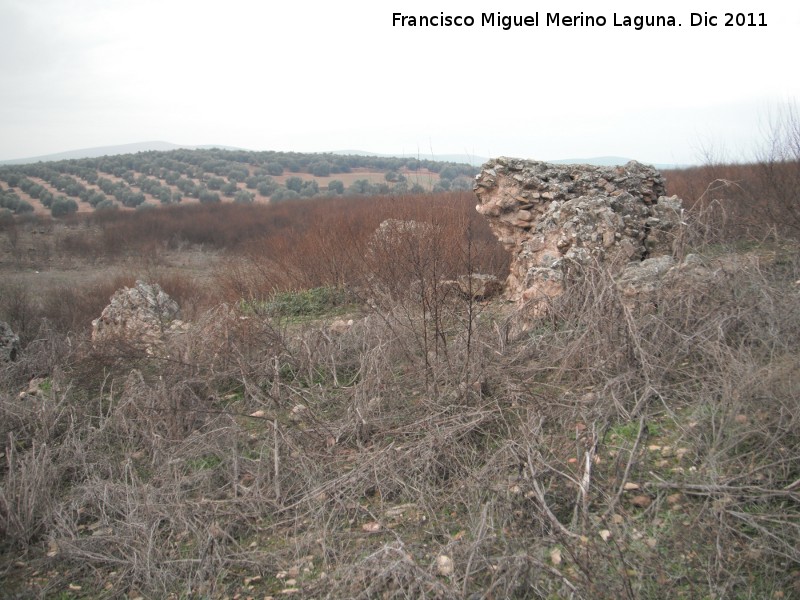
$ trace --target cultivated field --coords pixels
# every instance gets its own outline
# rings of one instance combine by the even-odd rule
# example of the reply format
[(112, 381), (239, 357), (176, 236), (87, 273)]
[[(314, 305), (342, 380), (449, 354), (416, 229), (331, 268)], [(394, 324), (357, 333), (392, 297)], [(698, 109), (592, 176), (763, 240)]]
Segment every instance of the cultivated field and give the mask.
[(102, 210), (145, 208), (182, 203), (204, 203), (235, 202), (243, 204), (277, 202), (301, 198), (420, 193), (428, 191), (469, 190), (475, 169), (467, 165), (425, 160), (342, 155), (236, 151), (212, 149), (139, 152), (141, 153), (0, 167), (0, 219), (13, 215), (38, 214), (59, 217)]

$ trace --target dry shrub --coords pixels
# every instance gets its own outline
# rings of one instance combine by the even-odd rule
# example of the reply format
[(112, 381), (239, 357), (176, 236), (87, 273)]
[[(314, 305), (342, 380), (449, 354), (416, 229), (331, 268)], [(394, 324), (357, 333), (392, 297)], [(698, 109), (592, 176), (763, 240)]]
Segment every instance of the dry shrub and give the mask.
[(54, 243), (56, 247), (61, 252), (88, 262), (93, 263), (100, 259), (105, 259), (118, 256), (124, 248), (119, 244), (104, 244), (101, 236), (95, 230), (85, 227), (74, 227), (61, 232), (57, 237)]
[[(77, 423), (86, 421), (86, 413), (72, 402), (72, 391), (68, 378), (64, 376), (62, 368), (72, 355), (72, 349), (51, 331), (46, 336), (29, 345), (20, 361), (0, 366), (0, 437), (3, 441), (3, 458), (0, 469), (3, 484), (0, 488), (0, 531), (5, 532), (4, 543), (27, 551), (44, 537), (52, 525), (53, 512), (60, 502), (60, 495), (72, 480), (76, 464), (73, 455), (77, 442), (76, 437)], [(17, 393), (34, 376), (40, 377), (37, 396)], [(42, 373), (51, 373), (50, 377), (41, 378)]]
[(434, 598), (443, 600), (462, 597), (436, 575), (435, 567), (416, 563), (401, 541), (397, 541), (383, 546), (354, 565), (350, 577), (345, 580), (337, 581), (327, 597), (345, 597), (362, 599), (379, 597), (389, 599), (413, 598), (426, 599)]
[(206, 311), (214, 308), (219, 304), (220, 299), (211, 282), (204, 278), (191, 276), (177, 269), (163, 268), (147, 269), (140, 278), (152, 283), (157, 284), (180, 306), (180, 319), (189, 321), (201, 318)]
[(74, 333), (80, 335), (90, 331), (92, 319), (97, 318), (115, 291), (123, 287), (133, 285), (134, 279), (132, 275), (117, 273), (80, 285), (69, 285), (61, 283), (45, 284), (34, 291), (27, 283), (13, 282), (0, 284), (0, 317), (8, 322), (12, 328), (20, 337), (23, 347), (41, 334), (42, 329), (51, 329), (59, 333)]
[[(239, 561), (239, 547), (233, 536), (249, 531), (270, 507), (259, 492), (273, 481), (263, 473), (258, 454), (261, 443), (254, 443), (234, 411), (225, 410), (225, 395), (248, 396), (240, 416), (270, 402), (264, 390), (264, 353), (271, 344), (279, 356), (282, 351), (281, 335), (275, 329), (222, 308), (198, 321), (196, 330), (170, 340), (171, 357), (124, 353), (121, 349), (80, 347), (61, 357), (81, 387), (66, 389), (52, 376), (52, 389), (62, 389), (62, 396), (2, 397), (3, 430), (7, 467), (2, 470), (3, 485), (0, 497), (0, 525), (8, 535), (6, 542), (26, 549), (46, 542), (58, 561), (77, 570), (87, 564), (117, 571), (116, 590), (138, 590), (148, 595), (162, 595), (173, 589), (177, 577), (198, 593), (213, 594), (217, 575), (236, 565), (248, 565), (253, 557)], [(224, 519), (218, 532), (208, 527), (218, 521), (219, 498), (235, 498), (237, 520)], [(98, 352), (116, 353), (115, 360), (98, 361)], [(26, 353), (15, 369), (34, 357)], [(13, 383), (4, 378), (3, 389), (13, 389)], [(240, 480), (250, 476), (246, 490)]]
[[(112, 582), (114, 595), (277, 595), (289, 584), (275, 575), (301, 563), (312, 565), (296, 577), (301, 592), (312, 597), (565, 597), (584, 598), (753, 597), (796, 593), (800, 437), (797, 433), (800, 250), (795, 243), (774, 243), (734, 256), (706, 254), (703, 284), (662, 289), (633, 307), (600, 265), (572, 275), (568, 292), (534, 315), (446, 294), (438, 276), (477, 271), (492, 252), (470, 254), (470, 228), (443, 210), (365, 213), (358, 244), (323, 242), (343, 263), (311, 265), (318, 238), (313, 227), (298, 233), (294, 256), (286, 246), (279, 256), (299, 279), (285, 285), (335, 284), (355, 273), (355, 290), (373, 301), (344, 331), (328, 327), (331, 318), (282, 320), (229, 305), (201, 313), (187, 332), (170, 339), (163, 354), (150, 356), (55, 342), (2, 371), (0, 428), (7, 458), (2, 476), (6, 532), (3, 562), (13, 566), (24, 549), (65, 578), (50, 577), (53, 592), (77, 580), (90, 592)], [(366, 250), (376, 226), (387, 217), (427, 223), (422, 236), (410, 236), (372, 262)], [(61, 394), (41, 416), (15, 394), (33, 366), (57, 381)], [(260, 294), (253, 270), (250, 279), (231, 277), (231, 285)], [(453, 559), (453, 573), (440, 575), (435, 561), (441, 554)], [(256, 253), (249, 264), (280, 268)], [(242, 580), (259, 575), (262, 579), (247, 591)], [(348, 247), (365, 249), (350, 263)], [(33, 583), (26, 593), (45, 593)]]
[[(566, 430), (578, 423), (589, 426), (578, 437), (577, 465), (599, 453), (606, 433), (638, 423), (612, 470), (582, 468), (584, 477), (591, 473), (597, 507), (586, 515), (587, 522), (620, 509), (624, 483), (650, 479), (656, 503), (675, 491), (704, 500), (694, 505), (694, 525), (717, 542), (699, 550), (693, 533), (676, 525), (659, 532), (658, 546), (668, 553), (705, 552), (714, 566), (707, 582), (697, 573), (705, 567), (693, 563), (688, 570), (697, 576), (684, 584), (696, 594), (709, 592), (733, 595), (754, 584), (760, 590), (791, 589), (792, 582), (779, 574), (783, 564), (799, 564), (793, 545), (798, 536), (798, 493), (790, 490), (797, 478), (797, 459), (800, 455), (795, 419), (800, 396), (785, 375), (800, 366), (797, 343), (800, 320), (795, 283), (798, 274), (797, 247), (791, 244), (778, 250), (775, 258), (757, 254), (723, 257), (712, 265), (703, 284), (661, 289), (640, 311), (624, 305), (608, 277), (593, 270), (588, 272), (526, 334), (530, 339), (518, 360), (532, 380), (563, 390), (557, 403), (536, 406), (544, 422)], [(595, 521), (593, 538), (601, 528), (612, 532), (621, 555), (609, 545), (586, 563), (587, 546), (571, 536), (580, 529), (582, 505), (581, 471), (574, 473), (550, 438), (527, 451), (536, 458), (528, 471), (541, 477), (539, 501), (543, 523), (550, 522), (557, 541), (568, 549), (582, 576), (581, 588), (591, 597), (637, 597), (655, 594), (674, 595), (681, 586), (663, 587), (675, 583), (657, 556), (644, 547), (634, 551), (630, 529), (616, 529), (609, 522)], [(694, 459), (690, 472), (684, 466), (653, 479), (648, 455), (648, 422), (675, 430), (674, 449), (684, 446)], [(751, 571), (758, 563), (761, 581), (744, 585), (732, 574)], [(573, 500), (559, 491), (572, 487)], [(637, 575), (623, 577), (622, 565)], [(747, 554), (755, 544), (759, 558)], [(659, 584), (643, 576), (650, 571)], [(610, 571), (619, 573), (610, 580), (604, 579)]]
[(715, 236), (714, 242), (733, 242), (745, 239), (761, 239), (774, 232), (797, 239), (800, 229), (800, 200), (797, 193), (800, 188), (800, 116), (796, 104), (790, 104), (773, 116), (765, 134), (765, 143), (751, 163), (726, 163), (710, 156), (704, 166), (665, 171), (668, 195), (678, 195), (704, 225), (706, 236), (712, 231)]
[(57, 496), (56, 492), (60, 483), (59, 468), (54, 462), (47, 445), (34, 446), (21, 456), (15, 449), (15, 440), (12, 434), (7, 446), (8, 452), (6, 459), (4, 484), (0, 491), (0, 530), (5, 538), (24, 548), (37, 539), (47, 530)]
[(133, 275), (119, 273), (84, 286), (64, 285), (58, 285), (46, 291), (41, 298), (41, 318), (48, 320), (57, 331), (64, 332), (84, 333), (91, 330), (91, 321), (99, 316), (109, 301), (112, 295), (119, 289), (132, 286), (134, 282)]
[[(276, 291), (329, 286), (361, 286), (367, 277), (377, 276), (389, 281), (396, 273), (398, 260), (406, 268), (411, 257), (407, 254), (383, 256), (375, 251), (374, 234), (381, 222), (390, 219), (429, 223), (439, 238), (429, 237), (429, 243), (436, 243), (439, 262), (445, 257), (452, 263), (459, 261), (467, 236), (473, 240), (475, 271), (499, 274), (504, 277), (508, 267), (508, 256), (491, 233), (486, 224), (474, 210), (474, 197), (468, 193), (453, 193), (433, 196), (425, 195), (382, 198), (346, 198), (287, 203), (261, 209), (275, 211), (273, 232), (267, 231), (246, 243), (233, 259), (221, 268), (217, 280), (226, 300), (251, 299), (264, 299)], [(439, 274), (445, 275), (457, 268), (452, 264)], [(281, 215), (286, 213), (286, 225), (281, 225)], [(422, 248), (415, 251), (420, 258)]]
[(18, 335), (23, 346), (33, 339), (37, 333), (40, 326), (40, 318), (36, 307), (35, 296), (29, 287), (21, 283), (4, 281), (0, 283), (0, 318), (8, 323), (14, 332)]
[[(54, 330), (45, 321), (37, 331), (36, 337), (25, 346), (16, 361), (0, 365), (0, 390), (7, 391), (11, 397), (17, 396), (32, 379), (45, 377), (61, 380), (62, 387), (67, 383), (60, 378), (65, 377), (78, 346), (72, 339)], [(9, 430), (15, 430), (9, 424)]]
[(129, 272), (113, 272), (82, 283), (68, 284), (55, 282), (45, 284), (34, 291), (29, 285), (20, 282), (0, 283), (0, 319), (6, 320), (19, 336), (23, 347), (48, 330), (63, 334), (70, 334), (77, 339), (86, 338), (91, 331), (91, 322), (99, 317), (115, 292), (125, 287), (132, 287), (140, 277), (148, 281), (159, 284), (180, 306), (182, 318), (193, 319), (218, 301), (206, 281), (172, 270), (156, 268), (145, 270), (139, 275)]

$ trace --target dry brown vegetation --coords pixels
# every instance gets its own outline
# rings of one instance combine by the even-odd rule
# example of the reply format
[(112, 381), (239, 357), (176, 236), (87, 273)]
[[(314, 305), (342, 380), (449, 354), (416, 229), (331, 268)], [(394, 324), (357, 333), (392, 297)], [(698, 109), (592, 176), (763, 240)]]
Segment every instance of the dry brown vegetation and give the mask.
[[(34, 221), (6, 230), (0, 316), (21, 333), (25, 344), (19, 361), (0, 367), (0, 578), (11, 597), (261, 598), (289, 592), (309, 598), (782, 598), (800, 595), (800, 285), (800, 247), (762, 211), (748, 238), (730, 225), (728, 204), (701, 201), (716, 175), (697, 171), (667, 174), (671, 189), (694, 186), (677, 250), (698, 253), (717, 269), (708, 281), (677, 294), (665, 288), (646, 311), (625, 307), (611, 277), (599, 266), (576, 275), (568, 293), (534, 316), (502, 304), (464, 298), (442, 280), (473, 272), (505, 273), (508, 260), (475, 212), (472, 194), (311, 201), (270, 207), (206, 206), (104, 216), (60, 226)], [(88, 329), (114, 289), (136, 277), (158, 281), (189, 311), (190, 331), (172, 340), (166, 354), (151, 356), (123, 343), (92, 346)], [(84, 286), (58, 285), (52, 273), (88, 263), (103, 277), (77, 272)], [(424, 223), (377, 239), (373, 231), (387, 217)], [(25, 274), (35, 267), (53, 284), (37, 288)], [(209, 262), (204, 276), (181, 266), (188, 259)], [(355, 322), (343, 330), (329, 327), (340, 316)]]
[(720, 241), (747, 238), (760, 238), (773, 233), (797, 238), (800, 233), (800, 202), (797, 197), (800, 186), (800, 114), (794, 103), (773, 117), (764, 144), (755, 161), (743, 164), (722, 161), (709, 155), (703, 166), (665, 172), (669, 194), (677, 195), (696, 212), (704, 211), (715, 220), (710, 228)]
[(698, 212), (704, 211), (716, 220), (711, 228), (719, 241), (736, 238), (744, 239), (761, 238), (773, 232), (794, 237), (800, 235), (800, 208), (797, 201), (797, 190), (800, 185), (800, 159), (772, 164), (761, 163), (753, 164), (708, 164), (703, 166), (663, 172), (667, 180), (668, 193), (683, 198), (686, 206)]

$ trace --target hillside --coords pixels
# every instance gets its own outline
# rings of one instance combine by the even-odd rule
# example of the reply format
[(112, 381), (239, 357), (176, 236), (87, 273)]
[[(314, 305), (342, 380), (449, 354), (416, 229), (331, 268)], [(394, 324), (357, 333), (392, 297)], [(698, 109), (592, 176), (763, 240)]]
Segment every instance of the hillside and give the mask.
[(75, 212), (91, 212), (96, 209), (133, 208), (191, 202), (217, 202), (262, 203), (320, 196), (398, 194), (471, 189), (474, 167), (462, 164), (403, 158), (328, 154), (311, 154), (215, 149), (207, 149), (156, 151), (0, 167), (0, 207), (17, 214), (29, 212), (62, 216)]
[(0, 161), (0, 165), (21, 165), (42, 162), (55, 162), (65, 160), (77, 160), (85, 158), (92, 158), (152, 151), (166, 151), (184, 148), (191, 150), (191, 146), (184, 146), (162, 141), (150, 141), (112, 146), (104, 146), (79, 149), (38, 156), (4, 160)]

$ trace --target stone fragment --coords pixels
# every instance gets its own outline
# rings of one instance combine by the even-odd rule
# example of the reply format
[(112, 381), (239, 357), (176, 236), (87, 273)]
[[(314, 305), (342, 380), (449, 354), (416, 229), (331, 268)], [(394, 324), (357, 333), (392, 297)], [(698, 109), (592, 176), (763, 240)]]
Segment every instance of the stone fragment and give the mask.
[(26, 389), (20, 392), (19, 397), (21, 400), (28, 399), (45, 399), (53, 397), (53, 394), (60, 391), (49, 378), (43, 377), (35, 377), (30, 380)]
[(452, 558), (446, 555), (442, 554), (437, 557), (436, 561), (438, 574), (444, 577), (450, 577), (454, 572), (454, 564)]
[(625, 268), (617, 279), (617, 284), (625, 298), (634, 298), (641, 295), (652, 294), (661, 284), (664, 274), (676, 264), (674, 259), (670, 256), (662, 256), (644, 260), (644, 261), (632, 263)]
[(559, 566), (562, 561), (562, 557), (560, 549), (556, 547), (556, 548), (551, 549), (550, 554), (550, 560), (554, 566)]
[(354, 321), (353, 319), (343, 320), (345, 319), (335, 319), (328, 327), (329, 332), (333, 334), (339, 335), (343, 334), (347, 332), (353, 327)]
[(168, 334), (183, 331), (186, 325), (178, 320), (179, 312), (178, 304), (157, 284), (149, 284), (138, 280), (133, 288), (123, 288), (115, 293), (99, 318), (92, 321), (92, 342), (97, 343), (112, 341), (122, 341), (151, 355), (160, 354)]
[(0, 363), (15, 361), (20, 351), (20, 346), (19, 337), (14, 333), (9, 325), (5, 321), (0, 321)]

